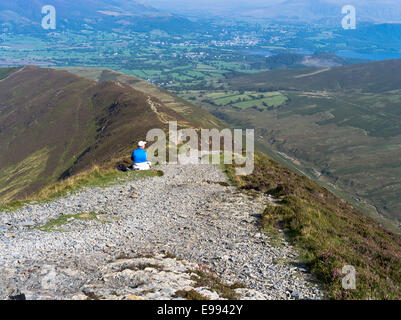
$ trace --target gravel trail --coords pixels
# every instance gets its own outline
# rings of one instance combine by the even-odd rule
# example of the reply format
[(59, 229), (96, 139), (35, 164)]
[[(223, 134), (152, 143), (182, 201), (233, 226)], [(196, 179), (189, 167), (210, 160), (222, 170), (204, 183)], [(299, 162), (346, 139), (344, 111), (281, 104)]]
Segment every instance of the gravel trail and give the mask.
[[(294, 249), (282, 239), (279, 244), (272, 245), (268, 236), (260, 232), (259, 220), (268, 199), (263, 195), (253, 198), (226, 184), (227, 178), (218, 167), (206, 165), (166, 165), (156, 168), (164, 172), (164, 176), (137, 180), (130, 179), (106, 188), (87, 188), (79, 192), (46, 204), (33, 204), (11, 213), (0, 211), (0, 298), (5, 299), (22, 293), (29, 299), (174, 299), (178, 290), (195, 291), (209, 299), (220, 299), (225, 297), (211, 288), (196, 286), (192, 270), (206, 270), (213, 273), (227, 284), (242, 283), (246, 288), (234, 290), (240, 299), (319, 299), (323, 295), (306, 268), (296, 263), (297, 255)], [(39, 227), (63, 215), (74, 215), (64, 225), (46, 232), (31, 227)]]

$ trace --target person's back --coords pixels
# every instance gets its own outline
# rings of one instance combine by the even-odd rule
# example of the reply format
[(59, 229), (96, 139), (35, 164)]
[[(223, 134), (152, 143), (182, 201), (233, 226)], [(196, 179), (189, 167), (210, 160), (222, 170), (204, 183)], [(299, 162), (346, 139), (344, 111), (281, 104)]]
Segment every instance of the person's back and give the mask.
[(147, 158), (147, 151), (141, 148), (137, 148), (139, 149), (134, 150), (132, 154), (132, 159), (134, 163), (134, 164), (141, 163), (145, 163), (148, 161)]
[(138, 149), (134, 150), (131, 156), (131, 158), (133, 162), (132, 166), (133, 170), (149, 170), (151, 167), (151, 163), (148, 161), (147, 156), (147, 152), (145, 149), (146, 142), (142, 141), (141, 140), (138, 144)]

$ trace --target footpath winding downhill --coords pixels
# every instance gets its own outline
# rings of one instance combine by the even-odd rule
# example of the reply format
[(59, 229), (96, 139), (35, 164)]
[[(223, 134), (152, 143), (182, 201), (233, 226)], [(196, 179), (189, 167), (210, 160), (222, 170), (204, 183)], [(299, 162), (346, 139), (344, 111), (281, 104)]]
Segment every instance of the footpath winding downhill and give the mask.
[[(273, 246), (268, 236), (260, 233), (259, 220), (268, 199), (264, 196), (252, 197), (227, 184), (227, 178), (220, 168), (207, 165), (167, 165), (156, 168), (164, 172), (164, 176), (135, 180), (129, 179), (105, 188), (88, 188), (50, 203), (29, 205), (12, 213), (0, 212), (0, 298), (5, 299), (23, 293), (27, 299), (179, 299), (183, 292), (195, 292), (208, 299), (222, 299), (228, 295), (202, 282), (202, 274), (212, 273), (225, 284), (242, 283), (246, 288), (231, 287), (239, 299), (317, 299), (322, 297), (321, 292), (306, 269), (297, 263), (296, 251), (283, 240)], [(68, 218), (65, 224), (44, 230), (35, 229), (63, 216)]]

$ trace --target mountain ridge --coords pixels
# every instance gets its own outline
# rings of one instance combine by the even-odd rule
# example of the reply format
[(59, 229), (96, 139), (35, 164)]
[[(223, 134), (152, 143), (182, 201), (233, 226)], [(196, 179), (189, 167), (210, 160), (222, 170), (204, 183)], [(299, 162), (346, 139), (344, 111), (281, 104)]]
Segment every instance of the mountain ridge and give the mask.
[[(193, 26), (190, 21), (182, 17), (158, 10), (148, 5), (136, 1), (120, 0), (105, 1), (103, 0), (91, 0), (82, 2), (76, 1), (54, 0), (51, 5), (56, 9), (57, 30), (66, 30), (70, 29), (81, 30), (86, 27), (108, 30), (123, 28), (134, 28), (138, 31), (150, 31), (154, 29), (171, 30)], [(32, 33), (39, 34), (43, 32), (41, 25), (44, 15), (41, 8), (49, 3), (43, 0), (3, 0), (0, 6), (0, 16), (4, 29), (18, 33)]]
[[(128, 152), (136, 139), (145, 139), (147, 132), (154, 128), (166, 128), (166, 123), (160, 120), (158, 115), (149, 105), (149, 96), (125, 84), (111, 81), (97, 82), (77, 76), (62, 70), (45, 69), (29, 66), (20, 69), (0, 82), (0, 136), (2, 151), (0, 155), (0, 165), (3, 169), (0, 178), (0, 195), (3, 200), (23, 196), (37, 190), (45, 185), (87, 168), (94, 163), (106, 161)], [(166, 119), (187, 122), (185, 118), (163, 104), (153, 97), (154, 102), (158, 102), (158, 113), (162, 113)], [(21, 174), (22, 167), (39, 166), (34, 170), (29, 170)], [(30, 156), (35, 156), (33, 162)]]
[(219, 17), (258, 20), (262, 21), (268, 19), (272, 19), (277, 21), (310, 22), (326, 25), (336, 25), (341, 26), (341, 21), (344, 16), (341, 10), (344, 5), (353, 5), (357, 11), (357, 18), (358, 22), (375, 22), (379, 23), (394, 22), (400, 22), (401, 11), (396, 0), (382, 0), (379, 5), (377, 1), (361, 0), (355, 0), (351, 3), (347, 0), (283, 0), (255, 1), (244, 3), (241, 1), (232, 1), (229, 9), (224, 1), (205, 1), (199, 4), (188, 4), (183, 2), (186, 0), (173, 0), (167, 3), (161, 0), (152, 0), (152, 3), (157, 7), (165, 9), (182, 14), (197, 16), (210, 16)]

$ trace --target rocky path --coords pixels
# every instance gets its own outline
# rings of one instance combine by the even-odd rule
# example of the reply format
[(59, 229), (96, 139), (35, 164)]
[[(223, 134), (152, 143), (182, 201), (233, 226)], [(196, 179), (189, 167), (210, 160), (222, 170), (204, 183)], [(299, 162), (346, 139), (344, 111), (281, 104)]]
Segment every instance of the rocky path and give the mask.
[[(295, 264), (297, 256), (295, 252), (284, 240), (274, 246), (268, 236), (260, 233), (259, 220), (267, 199), (261, 196), (254, 199), (227, 185), (224, 173), (217, 167), (204, 165), (194, 166), (169, 166), (157, 168), (164, 172), (164, 176), (139, 180), (129, 180), (107, 188), (91, 188), (47, 204), (31, 205), (12, 213), (0, 212), (0, 298), (4, 299), (23, 293), (29, 299), (179, 299), (189, 292), (211, 299), (233, 298), (232, 294), (241, 299), (318, 299), (322, 294), (304, 267)], [(211, 279), (219, 279), (227, 285), (216, 289)], [(66, 223), (52, 226), (48, 224), (55, 219)], [(229, 287), (235, 283), (242, 283), (246, 288)], [(214, 274), (213, 278), (202, 279), (209, 274)], [(37, 230), (31, 227), (44, 227)]]

